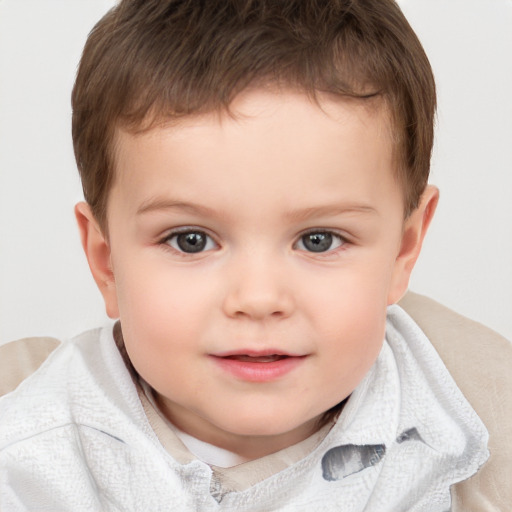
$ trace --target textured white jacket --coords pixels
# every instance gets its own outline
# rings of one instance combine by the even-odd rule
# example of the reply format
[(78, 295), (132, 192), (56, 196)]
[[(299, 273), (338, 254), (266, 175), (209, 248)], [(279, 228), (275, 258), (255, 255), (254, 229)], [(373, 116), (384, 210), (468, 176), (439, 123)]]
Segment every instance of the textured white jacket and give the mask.
[(302, 460), (241, 492), (213, 492), (215, 475), (211, 467), (197, 459), (181, 465), (163, 448), (147, 419), (134, 383), (113, 340), (111, 329), (90, 331), (64, 344), (53, 353), (38, 371), (0, 401), (0, 508), (1, 512), (22, 511), (218, 511), (288, 511), (445, 512), (450, 509), (450, 486), (473, 475), (487, 458), (487, 431), (454, 382), (433, 348), (415, 323), (397, 305), (389, 309), (386, 341), (375, 365), (351, 396), (337, 422), (320, 444)]

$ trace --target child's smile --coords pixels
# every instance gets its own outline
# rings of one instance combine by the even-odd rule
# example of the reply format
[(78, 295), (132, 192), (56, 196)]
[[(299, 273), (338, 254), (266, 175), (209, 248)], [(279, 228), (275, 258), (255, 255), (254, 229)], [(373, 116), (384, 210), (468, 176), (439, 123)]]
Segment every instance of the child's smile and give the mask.
[(251, 91), (240, 95), (231, 106), (236, 118), (217, 113), (183, 119), (137, 135), (119, 132), (116, 148), (116, 178), (108, 201), (109, 242), (105, 253), (114, 274), (102, 289), (110, 316), (120, 316), (127, 350), (138, 373), (158, 392), (162, 410), (182, 431), (249, 457), (258, 457), (296, 443), (311, 434), (321, 414), (349, 396), (377, 358), (384, 338), (386, 306), (400, 298), (407, 285), (412, 243), (402, 241), (416, 236), (414, 221), (403, 219), (403, 192), (396, 179), (390, 125), (385, 107), (346, 100), (322, 98), (321, 108), (300, 93)]
[(253, 382), (268, 382), (279, 379), (296, 368), (299, 365), (304, 362), (309, 354), (300, 354), (288, 353), (278, 349), (267, 348), (256, 350), (240, 348), (236, 350), (225, 353), (211, 354), (212, 359), (224, 370), (233, 374), (236, 378)]

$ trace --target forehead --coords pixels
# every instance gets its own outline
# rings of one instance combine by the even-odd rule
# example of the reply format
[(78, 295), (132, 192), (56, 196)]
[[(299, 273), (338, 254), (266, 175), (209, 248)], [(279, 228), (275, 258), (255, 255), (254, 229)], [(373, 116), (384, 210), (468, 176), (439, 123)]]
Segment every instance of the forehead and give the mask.
[(364, 97), (355, 97), (327, 92), (315, 91), (311, 92), (271, 83), (265, 86), (256, 86), (248, 87), (238, 94), (227, 107), (221, 105), (216, 109), (204, 112), (202, 110), (185, 116), (160, 116), (151, 112), (134, 130), (120, 130), (142, 134), (156, 127), (174, 127), (180, 129), (218, 124), (223, 125), (227, 122), (241, 121), (249, 121), (256, 118), (263, 119), (275, 118), (284, 111), (302, 121), (313, 118), (325, 121), (326, 117), (334, 121), (346, 118), (349, 113), (361, 118), (369, 116), (369, 120), (385, 125), (391, 125), (391, 113), (388, 102), (383, 96), (377, 94)]
[(252, 129), (258, 129), (257, 123), (261, 124), (266, 123), (270, 129), (286, 129), (282, 134), (282, 138), (312, 137), (310, 127), (314, 124), (335, 127), (336, 123), (346, 124), (351, 122), (353, 126), (368, 127), (376, 138), (393, 143), (391, 115), (387, 102), (380, 96), (357, 98), (326, 93), (316, 92), (314, 97), (303, 92), (290, 89), (279, 89), (276, 85), (265, 88), (249, 88), (238, 94), (228, 107), (205, 113), (200, 112), (185, 116), (172, 116), (160, 117), (151, 113), (135, 127), (118, 126), (115, 132), (114, 146), (116, 157), (122, 157), (121, 153), (132, 145), (138, 145), (141, 140), (157, 139), (163, 130), (173, 131), (177, 138), (199, 136), (213, 130), (228, 136), (237, 132), (243, 137), (249, 137)]
[[(222, 187), (222, 178), (241, 194), (250, 193), (253, 186), (266, 183), (278, 190), (297, 193), (319, 181), (323, 181), (326, 186), (342, 177), (354, 181), (358, 174), (368, 174), (366, 169), (392, 169), (393, 151), (390, 117), (383, 101), (375, 98), (369, 101), (343, 99), (330, 95), (320, 95), (314, 100), (304, 94), (292, 91), (258, 90), (245, 91), (232, 102), (229, 112), (215, 112), (165, 121), (137, 134), (118, 129), (116, 144), (116, 176), (114, 188), (122, 188), (124, 194), (133, 194), (132, 201), (140, 201), (141, 196), (158, 195), (164, 182), (171, 186), (168, 178), (172, 173), (172, 188), (176, 189), (186, 181), (189, 187), (193, 177), (197, 189), (206, 187), (211, 192)], [(199, 183), (199, 175), (205, 183)]]

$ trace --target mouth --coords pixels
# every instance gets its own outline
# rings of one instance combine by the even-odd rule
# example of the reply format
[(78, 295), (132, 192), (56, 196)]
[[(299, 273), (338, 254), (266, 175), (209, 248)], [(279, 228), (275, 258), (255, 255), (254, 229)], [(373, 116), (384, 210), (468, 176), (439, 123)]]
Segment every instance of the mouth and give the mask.
[(272, 354), (260, 356), (252, 356), (243, 354), (237, 355), (225, 356), (223, 358), (237, 361), (251, 363), (270, 363), (291, 357), (294, 357), (292, 356), (277, 354)]
[(264, 352), (240, 351), (228, 353), (216, 354), (211, 356), (218, 367), (229, 375), (243, 381), (256, 382), (266, 382), (278, 380), (299, 367), (307, 357), (307, 355), (290, 354), (277, 351), (270, 350)]

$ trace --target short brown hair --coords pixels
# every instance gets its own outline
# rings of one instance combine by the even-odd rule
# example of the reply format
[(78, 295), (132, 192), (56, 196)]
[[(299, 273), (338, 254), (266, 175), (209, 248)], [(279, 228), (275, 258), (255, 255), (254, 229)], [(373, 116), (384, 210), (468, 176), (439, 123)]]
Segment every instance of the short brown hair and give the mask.
[(249, 86), (277, 83), (301, 90), (314, 97), (319, 91), (357, 98), (382, 97), (391, 114), (399, 181), (404, 189), (406, 215), (414, 210), (426, 185), (429, 173), (436, 99), (432, 69), (419, 41), (394, 0), (123, 0), (99, 21), (90, 34), (84, 49), (72, 95), (74, 149), (85, 197), (100, 225), (105, 226), (108, 194), (114, 178), (114, 135), (119, 126), (134, 131), (150, 127), (157, 121), (229, 108), (234, 97)]

